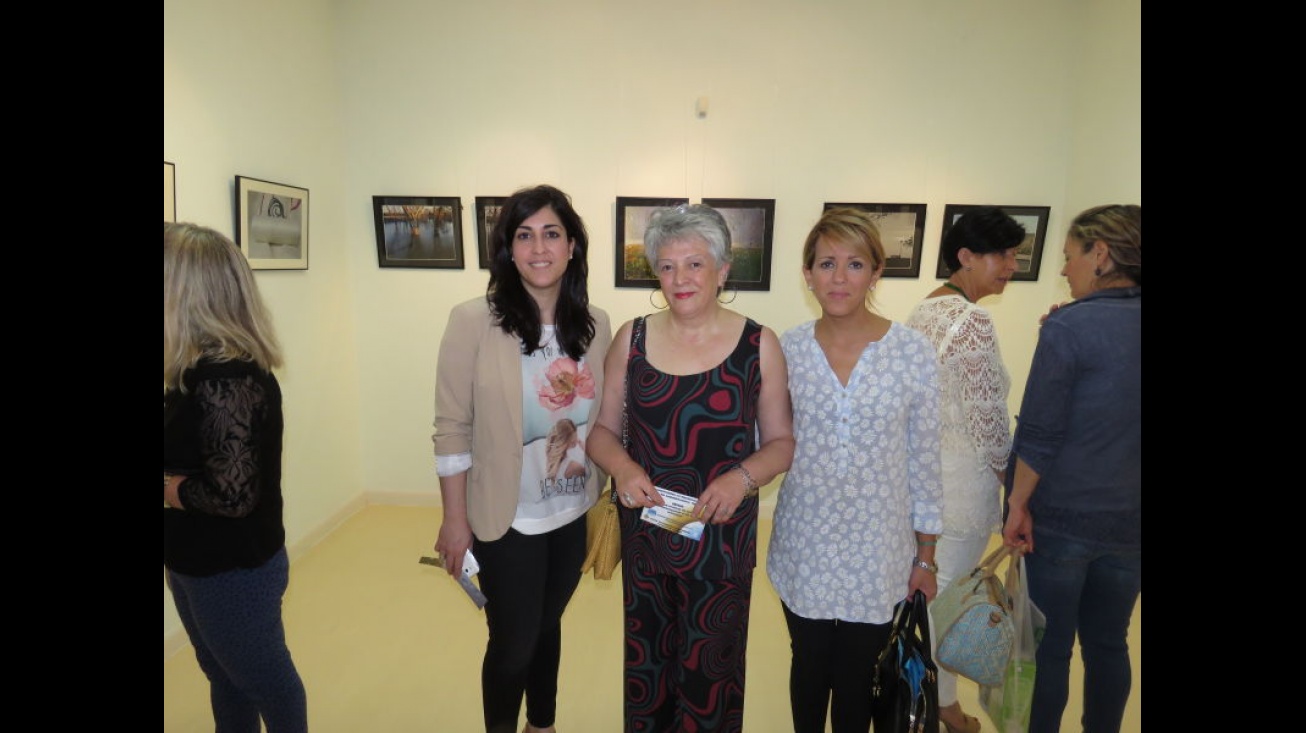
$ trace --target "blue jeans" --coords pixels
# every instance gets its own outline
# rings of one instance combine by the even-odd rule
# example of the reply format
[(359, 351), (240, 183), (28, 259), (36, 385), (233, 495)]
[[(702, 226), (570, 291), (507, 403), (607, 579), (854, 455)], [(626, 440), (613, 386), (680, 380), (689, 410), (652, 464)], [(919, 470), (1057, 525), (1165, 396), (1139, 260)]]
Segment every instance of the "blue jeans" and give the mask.
[(1046, 615), (1047, 629), (1035, 655), (1037, 664), (1029, 733), (1059, 733), (1069, 690), (1070, 663), (1077, 634), (1084, 674), (1082, 730), (1086, 733), (1119, 733), (1132, 682), (1127, 635), (1136, 601), (1141, 592), (1141, 549), (1119, 550), (1063, 536), (1040, 532), (1035, 523), (1035, 551), (1025, 556), (1031, 601)]
[(284, 547), (260, 567), (234, 570), (197, 578), (168, 570), (168, 584), (181, 620), (196, 653), (198, 664), (210, 682), (210, 697), (217, 733), (259, 733), (261, 719), (268, 733), (302, 733), (307, 731), (306, 691), (287, 647), (281, 612), (282, 598), (288, 584), (288, 557)]

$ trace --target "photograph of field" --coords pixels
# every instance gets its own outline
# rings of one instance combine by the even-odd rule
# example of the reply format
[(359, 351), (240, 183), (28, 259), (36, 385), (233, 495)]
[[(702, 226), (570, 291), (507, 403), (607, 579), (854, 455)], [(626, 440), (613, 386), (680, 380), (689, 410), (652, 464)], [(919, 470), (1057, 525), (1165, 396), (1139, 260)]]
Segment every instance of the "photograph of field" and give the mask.
[(648, 224), (649, 217), (658, 209), (671, 207), (689, 202), (686, 198), (618, 197), (616, 201), (616, 260), (615, 287), (657, 288), (658, 283), (645, 257), (643, 234)]

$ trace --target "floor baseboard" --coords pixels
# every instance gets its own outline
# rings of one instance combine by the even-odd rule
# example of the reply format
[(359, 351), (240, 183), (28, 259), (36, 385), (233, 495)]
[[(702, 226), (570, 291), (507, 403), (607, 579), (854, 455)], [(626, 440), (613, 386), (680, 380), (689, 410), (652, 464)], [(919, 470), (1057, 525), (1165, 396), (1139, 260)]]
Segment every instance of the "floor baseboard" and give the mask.
[[(287, 547), (288, 558), (292, 564), (301, 556), (327, 537), (333, 531), (368, 504), (388, 504), (393, 502), (371, 500), (371, 495), (360, 495), (345, 504), (342, 508), (310, 530), (306, 535)], [(164, 661), (182, 650), (191, 647), (184, 628), (178, 627), (164, 634)]]

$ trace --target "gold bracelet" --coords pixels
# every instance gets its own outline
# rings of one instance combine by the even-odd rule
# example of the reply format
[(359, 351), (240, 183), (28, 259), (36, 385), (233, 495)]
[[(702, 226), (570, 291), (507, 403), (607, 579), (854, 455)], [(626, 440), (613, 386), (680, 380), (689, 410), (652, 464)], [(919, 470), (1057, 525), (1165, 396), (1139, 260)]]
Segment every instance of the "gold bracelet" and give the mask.
[(734, 465), (734, 469), (740, 471), (743, 477), (745, 488), (745, 499), (757, 497), (759, 493), (759, 486), (748, 470), (741, 463)]

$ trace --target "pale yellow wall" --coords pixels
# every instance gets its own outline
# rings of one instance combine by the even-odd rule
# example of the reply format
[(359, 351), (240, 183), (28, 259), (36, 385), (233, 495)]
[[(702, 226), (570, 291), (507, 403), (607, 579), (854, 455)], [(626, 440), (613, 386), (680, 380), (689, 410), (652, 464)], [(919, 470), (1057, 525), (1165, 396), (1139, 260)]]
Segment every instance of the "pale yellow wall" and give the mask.
[[(286, 367), (280, 371), (286, 422), (283, 470), (287, 540), (292, 548), (328, 530), (366, 486), (361, 459), (364, 443), (359, 417), (359, 382), (354, 284), (346, 227), (343, 132), (341, 125), (335, 14), (330, 5), (319, 0), (164, 0), (164, 159), (176, 164), (177, 219), (209, 225), (234, 237), (234, 177), (242, 175), (309, 189), (309, 269), (305, 271), (260, 271), (256, 274), (286, 352)], [(165, 657), (180, 634), (180, 623), (165, 585), (164, 596)]]
[[(310, 188), (310, 270), (258, 273), (285, 342), (287, 540), (293, 548), (311, 542), (372, 492), (424, 503), (438, 498), (430, 447), (436, 353), (449, 306), (485, 291), (474, 243), (474, 199), (545, 181), (570, 192), (590, 231), (591, 298), (619, 322), (650, 310), (647, 291), (613, 288), (613, 203), (617, 196), (776, 198), (772, 289), (740, 294), (732, 306), (780, 332), (817, 314), (797, 268), (802, 239), (826, 200), (925, 203), (929, 206), (920, 279), (886, 279), (875, 293), (881, 313), (898, 320), (933, 286), (943, 208), (947, 203), (1048, 205), (1052, 212), (1040, 279), (989, 299), (1013, 383), (1014, 414), (1036, 341), (1038, 315), (1067, 295), (1059, 274), (1061, 240), (1070, 215), (1097, 202), (1141, 203), (1141, 0), (999, 0), (981, 3), (850, 0), (672, 0), (658, 3), (514, 0), (475, 2), (388, 0), (165, 0), (164, 158), (177, 164), (178, 216), (232, 232), (232, 180), (239, 174)], [(372, 195), (461, 196), (467, 270), (378, 269)], [(165, 641), (180, 628), (165, 589)], [(696, 98), (711, 101), (706, 119), (694, 116)]]

